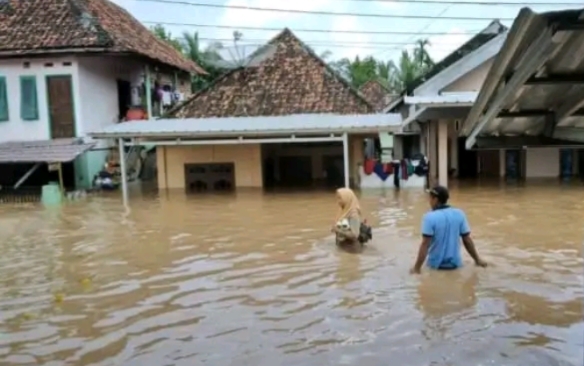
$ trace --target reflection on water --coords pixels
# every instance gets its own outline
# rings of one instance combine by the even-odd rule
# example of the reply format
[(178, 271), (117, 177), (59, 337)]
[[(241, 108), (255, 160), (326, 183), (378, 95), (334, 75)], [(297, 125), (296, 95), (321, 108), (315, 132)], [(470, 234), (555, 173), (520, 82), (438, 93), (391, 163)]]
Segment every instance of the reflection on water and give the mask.
[(421, 192), (368, 192), (361, 195), (364, 212), (374, 227), (374, 240), (361, 256), (337, 251), (328, 230), (336, 212), (333, 193), (277, 193), (241, 192), (236, 195), (186, 197), (181, 193), (164, 194), (159, 197), (133, 195), (131, 212), (124, 211), (117, 196), (101, 197), (51, 210), (33, 206), (0, 208), (0, 361), (1, 365), (362, 365), (385, 365), (390, 357), (398, 365), (583, 365), (583, 312), (582, 241), (584, 234), (584, 189), (557, 185), (524, 187), (461, 187), (452, 189), (452, 202), (467, 211), (480, 254), (492, 265), (487, 269), (478, 269), (469, 264), (459, 272), (425, 272), (420, 276), (408, 275), (419, 241), (419, 221), (428, 204)]

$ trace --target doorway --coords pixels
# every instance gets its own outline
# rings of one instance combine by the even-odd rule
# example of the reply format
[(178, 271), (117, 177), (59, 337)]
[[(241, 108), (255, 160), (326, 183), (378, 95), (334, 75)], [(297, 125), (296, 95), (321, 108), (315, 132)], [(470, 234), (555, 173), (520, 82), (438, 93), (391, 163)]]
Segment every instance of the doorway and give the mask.
[(286, 186), (303, 187), (312, 185), (313, 181), (312, 168), (312, 156), (279, 156), (279, 166), (281, 185)]
[(470, 178), (477, 178), (478, 174), (478, 167), (477, 150), (467, 150), (465, 146), (466, 137), (462, 137), (458, 139), (458, 175), (459, 179)]
[(323, 167), (326, 173), (326, 186), (333, 188), (340, 188), (344, 186), (344, 159), (342, 155), (324, 155), (323, 158)]
[(75, 137), (75, 123), (74, 102), (72, 88), (72, 80), (71, 75), (52, 75), (46, 77), (48, 104), (50, 131), (50, 139), (65, 138), (71, 138)]
[(119, 79), (118, 79), (116, 80), (117, 84), (118, 101), (119, 111), (119, 120), (122, 120), (126, 115), (132, 103), (131, 92), (131, 82)]

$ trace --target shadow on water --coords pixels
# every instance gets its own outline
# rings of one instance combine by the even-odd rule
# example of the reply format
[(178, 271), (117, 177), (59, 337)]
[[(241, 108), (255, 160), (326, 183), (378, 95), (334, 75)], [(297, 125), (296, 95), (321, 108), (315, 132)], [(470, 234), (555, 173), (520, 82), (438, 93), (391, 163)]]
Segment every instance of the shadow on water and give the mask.
[(452, 187), (452, 203), (466, 210), (480, 252), (491, 265), (488, 269), (478, 269), (469, 264), (459, 272), (437, 273), (427, 271), (416, 277), (407, 274), (419, 243), (420, 216), (427, 210), (426, 195), (412, 190), (360, 192), (364, 215), (374, 227), (374, 239), (359, 256), (337, 250), (328, 229), (336, 211), (333, 192), (320, 190), (264, 192), (249, 190), (231, 194), (186, 196), (183, 192), (156, 192), (147, 187), (133, 187), (130, 212), (125, 211), (117, 194), (95, 197), (51, 210), (34, 205), (0, 206), (0, 365), (321, 365), (381, 365), (390, 358), (399, 365), (583, 365), (583, 312), (582, 239), (584, 235), (584, 191), (578, 182), (561, 185), (545, 182), (522, 185), (460, 182)]

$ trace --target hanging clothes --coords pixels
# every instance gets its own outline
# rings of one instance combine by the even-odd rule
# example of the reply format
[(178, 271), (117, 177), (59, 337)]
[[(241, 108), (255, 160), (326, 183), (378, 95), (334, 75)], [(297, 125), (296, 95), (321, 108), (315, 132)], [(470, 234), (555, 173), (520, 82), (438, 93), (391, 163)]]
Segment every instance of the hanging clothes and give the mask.
[(401, 167), (400, 171), (401, 175), (401, 179), (406, 180), (408, 179), (408, 170), (407, 163), (405, 159), (404, 158), (401, 162)]
[(172, 96), (171, 92), (167, 91), (162, 91), (162, 102), (163, 106), (170, 106), (172, 103)]
[(393, 168), (394, 176), (394, 185), (396, 188), (400, 188), (400, 164), (397, 162), (393, 163), (391, 163)]
[(390, 175), (386, 173), (384, 168), (384, 164), (378, 162), (377, 161), (374, 167), (374, 171), (377, 175), (382, 181), (386, 181), (389, 176)]
[(364, 162), (363, 166), (364, 172), (367, 175), (369, 175), (373, 173), (375, 168), (376, 162), (375, 160), (371, 159), (366, 159)]
[(407, 168), (408, 176), (412, 176), (414, 173), (414, 167), (411, 160), (410, 159), (406, 159), (407, 164)]
[(384, 170), (386, 174), (391, 175), (393, 174), (393, 165), (390, 163), (385, 163), (384, 166)]

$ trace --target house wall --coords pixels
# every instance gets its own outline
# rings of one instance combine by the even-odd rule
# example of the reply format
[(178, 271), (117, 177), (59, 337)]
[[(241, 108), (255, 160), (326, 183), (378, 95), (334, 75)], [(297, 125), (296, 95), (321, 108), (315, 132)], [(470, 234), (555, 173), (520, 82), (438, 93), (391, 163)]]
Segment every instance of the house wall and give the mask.
[(531, 148), (526, 150), (526, 166), (525, 170), (526, 178), (551, 178), (558, 177), (560, 172), (560, 148)]
[(452, 83), (444, 88), (442, 92), (469, 92), (474, 91), (478, 92), (481, 88), (484, 81), (493, 63), (493, 59), (490, 59), (479, 66), (473, 70)]
[(243, 144), (241, 145), (190, 146), (161, 146), (157, 148), (157, 157), (158, 185), (159, 189), (185, 189), (185, 182), (184, 165), (191, 163), (210, 163), (214, 162), (221, 163), (230, 162), (235, 164), (235, 181), (236, 187), (262, 187), (263, 183), (261, 156), (261, 146), (258, 144)]
[[(82, 125), (79, 88), (78, 69), (77, 61), (72, 57), (54, 57), (52, 58), (41, 58), (0, 60), (0, 76), (6, 77), (9, 111), (9, 121), (0, 122), (0, 142), (13, 141), (26, 141), (47, 140), (50, 136), (48, 102), (46, 82), (46, 77), (50, 75), (71, 75), (72, 79), (76, 127), (77, 133), (83, 129)], [(35, 121), (25, 121), (20, 118), (20, 76), (36, 76), (39, 119)], [(29, 67), (25, 67), (25, 62), (29, 62)]]

